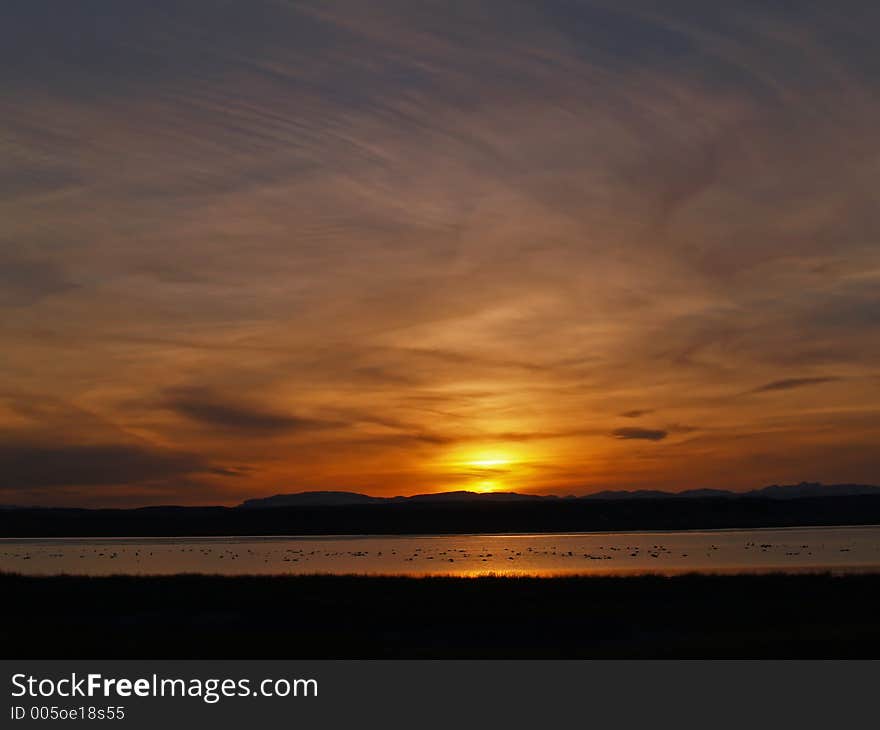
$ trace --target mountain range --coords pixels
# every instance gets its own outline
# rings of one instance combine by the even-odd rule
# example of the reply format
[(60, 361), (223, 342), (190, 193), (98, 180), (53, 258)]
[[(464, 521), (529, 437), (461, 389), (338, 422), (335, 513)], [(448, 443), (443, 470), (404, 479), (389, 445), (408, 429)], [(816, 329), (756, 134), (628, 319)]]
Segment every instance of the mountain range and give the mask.
[(355, 492), (343, 491), (311, 491), (274, 495), (269, 497), (249, 499), (240, 504), (238, 508), (253, 509), (293, 506), (334, 506), (372, 504), (407, 503), (494, 502), (565, 500), (637, 500), (660, 499), (722, 499), (767, 498), (777, 500), (841, 496), (880, 495), (880, 486), (857, 484), (824, 484), (816, 482), (803, 482), (789, 485), (771, 485), (743, 492), (718, 489), (697, 489), (675, 492), (655, 490), (615, 491), (608, 490), (581, 496), (534, 495), (511, 492), (484, 493), (467, 491), (457, 491), (421, 494), (411, 496), (377, 497)]

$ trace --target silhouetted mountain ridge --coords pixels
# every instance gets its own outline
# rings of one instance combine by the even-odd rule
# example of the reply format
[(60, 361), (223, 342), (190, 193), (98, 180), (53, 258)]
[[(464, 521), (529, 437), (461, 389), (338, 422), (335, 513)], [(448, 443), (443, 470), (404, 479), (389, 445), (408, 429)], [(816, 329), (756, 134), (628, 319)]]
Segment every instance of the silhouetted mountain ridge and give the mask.
[(473, 502), (478, 501), (503, 502), (554, 499), (560, 499), (554, 496), (524, 494), (513, 492), (502, 492), (486, 493), (461, 490), (457, 491), (419, 494), (410, 496), (376, 497), (355, 492), (341, 491), (310, 491), (286, 494), (279, 494), (264, 498), (257, 498), (246, 500), (239, 505), (240, 508), (263, 508), (301, 506), (337, 506), (363, 504)]
[(348, 505), (402, 503), (499, 502), (561, 500), (630, 500), (653, 499), (733, 499), (757, 497), (781, 500), (803, 498), (846, 496), (880, 495), (880, 486), (860, 484), (824, 484), (817, 482), (802, 482), (789, 485), (771, 485), (743, 492), (708, 488), (671, 492), (659, 490), (607, 490), (587, 495), (561, 497), (554, 495), (525, 494), (514, 492), (473, 492), (464, 490), (421, 494), (409, 496), (377, 497), (351, 491), (311, 491), (274, 495), (269, 497), (248, 499), (238, 506), (246, 509), (300, 506), (344, 506)]
[(351, 493), (281, 495), (265, 500), (250, 500), (245, 507), (203, 506), (169, 506), (126, 509), (39, 508), (27, 509), (0, 509), (0, 537), (90, 537), (421, 534), (486, 534), (639, 531), (645, 530), (742, 529), (844, 525), (880, 525), (880, 488), (866, 485), (774, 485), (744, 493), (700, 489), (682, 493), (641, 491), (608, 493), (583, 497), (552, 497), (507, 493), (488, 494), (459, 492), (387, 498)]

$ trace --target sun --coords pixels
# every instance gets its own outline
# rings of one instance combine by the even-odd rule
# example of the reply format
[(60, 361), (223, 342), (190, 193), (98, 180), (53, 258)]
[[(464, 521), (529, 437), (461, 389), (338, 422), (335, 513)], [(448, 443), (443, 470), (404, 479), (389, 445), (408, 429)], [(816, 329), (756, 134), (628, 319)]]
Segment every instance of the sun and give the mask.
[(517, 460), (510, 452), (497, 449), (468, 452), (460, 455), (453, 463), (454, 467), (462, 473), (467, 475), (468, 480), (466, 486), (468, 490), (483, 493), (503, 491), (509, 489), (508, 478), (515, 472)]
[(528, 460), (518, 447), (500, 443), (489, 443), (478, 446), (473, 445), (447, 452), (436, 465), (439, 472), (447, 476), (447, 484), (456, 484), (455, 488), (480, 493), (487, 493), (512, 491), (522, 480), (524, 472), (528, 470)]
[(490, 479), (486, 479), (475, 482), (469, 485), (470, 490), (479, 493), (490, 493), (504, 490), (503, 489), (503, 485), (498, 482), (498, 480)]
[(483, 449), (485, 450), (472, 451), (462, 454), (456, 461), (460, 464), (475, 469), (498, 470), (503, 470), (513, 465), (516, 460), (512, 453), (508, 450), (496, 449)]
[(486, 458), (476, 459), (468, 462), (470, 466), (481, 468), (491, 468), (507, 466), (511, 463), (511, 459), (494, 457), (495, 458)]

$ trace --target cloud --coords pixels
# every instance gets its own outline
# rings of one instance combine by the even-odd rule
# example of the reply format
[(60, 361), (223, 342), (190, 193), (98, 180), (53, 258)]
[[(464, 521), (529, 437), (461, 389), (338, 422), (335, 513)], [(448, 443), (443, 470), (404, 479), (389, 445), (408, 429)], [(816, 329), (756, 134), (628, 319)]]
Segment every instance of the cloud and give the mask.
[(667, 431), (663, 430), (648, 429), (632, 427), (630, 428), (622, 428), (614, 430), (611, 435), (616, 439), (625, 440), (639, 440), (660, 441), (667, 437)]
[(12, 254), (6, 248), (12, 245), (7, 242), (0, 242), (0, 307), (9, 306), (24, 306), (36, 303), (53, 295), (63, 293), (75, 287), (58, 265), (52, 261), (44, 258), (31, 258)]
[(627, 418), (638, 418), (644, 415), (650, 414), (654, 412), (652, 409), (646, 409), (644, 410), (631, 410), (618, 414), (622, 417)]
[(171, 409), (189, 419), (215, 428), (246, 433), (269, 435), (318, 431), (337, 427), (344, 425), (336, 422), (300, 417), (229, 401), (207, 389), (199, 388), (176, 388), (168, 391), (165, 403)]
[(0, 489), (13, 490), (50, 487), (120, 485), (183, 477), (199, 473), (230, 474), (227, 470), (214, 467), (196, 455), (121, 444), (89, 445), (43, 445), (22, 444), (0, 446)]
[(808, 377), (783, 379), (770, 382), (753, 389), (750, 393), (759, 393), (790, 390), (798, 388), (838, 381), (843, 379), (835, 376), (826, 376), (824, 377)]
[(686, 424), (675, 423), (667, 425), (665, 430), (669, 433), (673, 433), (686, 434), (693, 433), (701, 429), (698, 427)]

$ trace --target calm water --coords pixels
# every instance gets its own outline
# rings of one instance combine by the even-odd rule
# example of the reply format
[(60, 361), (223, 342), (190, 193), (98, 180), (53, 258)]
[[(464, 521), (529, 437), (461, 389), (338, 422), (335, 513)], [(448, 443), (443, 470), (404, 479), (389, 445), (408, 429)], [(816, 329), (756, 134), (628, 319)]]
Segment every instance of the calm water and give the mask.
[(183, 572), (233, 574), (323, 573), (480, 575), (485, 573), (550, 575), (583, 573), (619, 574), (646, 572), (669, 573), (692, 571), (742, 572), (824, 570), (851, 572), (880, 569), (880, 526), (671, 532), (497, 535), (164, 538), (117, 538), (0, 539), (0, 570), (33, 574), (163, 574)]

